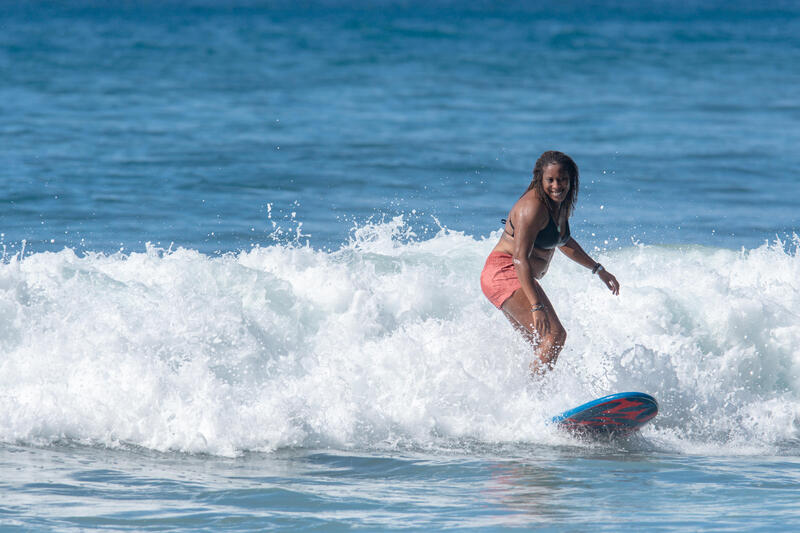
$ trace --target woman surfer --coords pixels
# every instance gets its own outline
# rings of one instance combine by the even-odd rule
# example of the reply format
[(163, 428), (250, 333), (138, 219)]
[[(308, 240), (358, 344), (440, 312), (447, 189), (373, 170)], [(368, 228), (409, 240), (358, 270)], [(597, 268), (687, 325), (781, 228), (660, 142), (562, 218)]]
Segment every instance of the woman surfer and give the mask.
[(546, 273), (556, 248), (572, 260), (592, 270), (616, 296), (619, 292), (619, 284), (616, 278), (590, 257), (570, 235), (568, 219), (574, 208), (579, 186), (579, 172), (577, 166), (568, 155), (555, 151), (547, 151), (542, 154), (535, 164), (532, 181), (526, 191), (510, 210), (502, 236), (488, 258), (481, 275), (481, 287), (487, 297), (534, 346), (534, 359), (530, 367), (534, 374), (542, 374), (553, 367), (566, 339), (566, 332), (546, 294), (538, 282)]

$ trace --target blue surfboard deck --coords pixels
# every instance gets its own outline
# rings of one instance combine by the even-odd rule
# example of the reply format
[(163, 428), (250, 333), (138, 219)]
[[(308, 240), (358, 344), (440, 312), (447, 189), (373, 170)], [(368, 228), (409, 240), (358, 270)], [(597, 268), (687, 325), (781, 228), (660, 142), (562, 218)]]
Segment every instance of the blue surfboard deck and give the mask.
[(556, 424), (559, 428), (580, 436), (607, 436), (617, 434), (625, 435), (636, 431), (658, 414), (658, 404), (654, 397), (645, 393), (637, 392), (624, 392), (603, 397), (586, 403), (552, 418), (551, 423)]

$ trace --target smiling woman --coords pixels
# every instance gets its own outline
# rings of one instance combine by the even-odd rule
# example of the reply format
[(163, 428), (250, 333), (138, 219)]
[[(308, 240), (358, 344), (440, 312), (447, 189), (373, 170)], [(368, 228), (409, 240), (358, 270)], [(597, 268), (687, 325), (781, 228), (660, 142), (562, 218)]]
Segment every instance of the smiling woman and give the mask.
[(534, 346), (534, 359), (531, 364), (532, 374), (541, 374), (553, 367), (566, 339), (566, 332), (546, 294), (538, 282), (546, 273), (556, 248), (577, 263), (591, 269), (593, 274), (597, 274), (615, 295), (619, 293), (619, 284), (614, 276), (593, 260), (570, 235), (568, 219), (574, 208), (579, 187), (579, 168), (567, 154), (555, 151), (547, 151), (540, 156), (535, 165), (532, 180), (527, 190), (512, 208), (504, 222), (505, 228), (500, 240), (488, 257), (481, 276), (481, 287), (487, 297)]

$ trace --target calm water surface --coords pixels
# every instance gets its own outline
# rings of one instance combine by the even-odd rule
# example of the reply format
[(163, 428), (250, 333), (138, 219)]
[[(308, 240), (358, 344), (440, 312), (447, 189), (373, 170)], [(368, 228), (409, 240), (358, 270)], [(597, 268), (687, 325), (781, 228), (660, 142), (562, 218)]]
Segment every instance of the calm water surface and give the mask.
[[(457, 528), (470, 530), (541, 529), (551, 530), (588, 528), (616, 531), (622, 526), (653, 530), (706, 529), (793, 530), (798, 526), (796, 489), (800, 475), (797, 458), (769, 456), (738, 458), (688, 456), (638, 448), (642, 445), (587, 448), (515, 445), (456, 451), (367, 453), (324, 450), (286, 450), (268, 455), (252, 454), (234, 459), (67, 447), (59, 450), (8, 446), (1, 451), (4, 468), (10, 475), (4, 480), (4, 517), (13, 517), (6, 524), (55, 530), (86, 528), (154, 530), (231, 530), (319, 528), (324, 530)], [(29, 506), (33, 496), (38, 505)]]

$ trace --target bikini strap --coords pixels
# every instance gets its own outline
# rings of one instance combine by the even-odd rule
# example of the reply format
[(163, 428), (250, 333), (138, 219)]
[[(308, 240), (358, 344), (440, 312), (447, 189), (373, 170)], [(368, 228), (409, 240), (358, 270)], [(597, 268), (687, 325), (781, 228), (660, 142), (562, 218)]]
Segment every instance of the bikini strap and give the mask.
[[(509, 220), (505, 219), (501, 219), (501, 223), (503, 224), (504, 228), (504, 233), (508, 234), (512, 239), (514, 236), (515, 229), (513, 223)], [(509, 231), (505, 230), (505, 226), (507, 222), (511, 226), (512, 232), (507, 232)]]

